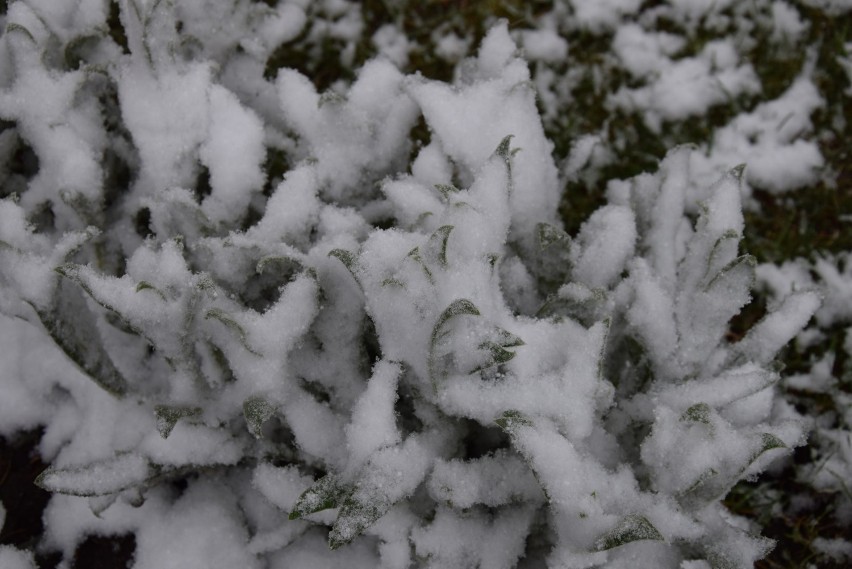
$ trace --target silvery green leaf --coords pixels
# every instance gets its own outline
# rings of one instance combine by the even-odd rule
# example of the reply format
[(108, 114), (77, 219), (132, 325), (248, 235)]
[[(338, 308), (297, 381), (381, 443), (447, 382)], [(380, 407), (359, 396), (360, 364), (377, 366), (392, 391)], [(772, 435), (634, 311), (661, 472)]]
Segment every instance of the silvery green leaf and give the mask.
[(47, 491), (85, 497), (110, 495), (135, 486), (141, 485), (159, 474), (158, 470), (145, 458), (135, 453), (123, 453), (109, 459), (75, 467), (59, 468), (49, 467), (36, 478), (35, 484)]
[(36, 313), (50, 336), (68, 357), (87, 375), (107, 392), (117, 397), (125, 395), (129, 388), (126, 380), (118, 370), (97, 335), (88, 337), (80, 334), (80, 330), (96, 330), (96, 321), (79, 289), (61, 278), (57, 286), (52, 306), (47, 309), (36, 308)]
[(259, 357), (261, 354), (254, 350), (248, 343), (246, 333), (244, 329), (235, 319), (220, 308), (215, 307), (208, 310), (205, 315), (205, 319), (214, 319), (219, 321), (231, 330), (237, 335), (241, 345), (249, 352)]
[(571, 239), (569, 235), (562, 229), (546, 223), (539, 223), (537, 226), (537, 233), (539, 246), (540, 250), (544, 250), (552, 246), (558, 246), (564, 249), (570, 248)]
[(622, 519), (614, 528), (600, 537), (595, 541), (594, 548), (597, 551), (603, 551), (636, 541), (643, 540), (651, 540), (664, 541), (663, 537), (657, 529), (643, 516), (636, 514), (629, 514)]
[(496, 419), (495, 422), (501, 429), (510, 434), (520, 427), (529, 427), (534, 426), (532, 422), (527, 416), (516, 410), (508, 410), (502, 414), (500, 418)]
[(156, 427), (161, 436), (166, 440), (179, 420), (185, 418), (192, 418), (200, 416), (202, 409), (198, 407), (189, 407), (160, 405), (156, 405), (154, 411), (156, 422)]
[(323, 510), (339, 507), (344, 497), (351, 491), (333, 474), (328, 474), (318, 480), (299, 497), (292, 511), (289, 515), (290, 520), (298, 519)]
[(254, 396), (245, 400), (243, 404), (243, 412), (250, 433), (256, 438), (261, 438), (263, 424), (271, 418), (277, 412), (277, 407), (272, 404), (265, 398), (261, 396)]
[(712, 410), (706, 403), (698, 403), (691, 406), (685, 411), (681, 417), (681, 421), (696, 422), (709, 425)]

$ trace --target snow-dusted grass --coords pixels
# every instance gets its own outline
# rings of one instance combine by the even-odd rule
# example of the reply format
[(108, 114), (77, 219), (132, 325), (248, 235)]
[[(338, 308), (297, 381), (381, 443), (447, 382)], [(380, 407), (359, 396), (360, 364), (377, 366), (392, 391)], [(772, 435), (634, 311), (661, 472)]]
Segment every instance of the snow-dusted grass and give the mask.
[[(20, 0), (7, 6), (0, 49), (0, 175), (0, 302), (3, 357), (0, 432), (10, 438), (24, 429), (43, 428), (38, 454), (52, 465), (37, 480), (52, 493), (38, 550), (60, 550), (67, 567), (86, 536), (135, 534), (135, 567), (542, 567), (750, 567), (773, 547), (760, 525), (782, 540), (775, 560), (843, 563), (848, 556), (850, 449), (849, 232), (842, 211), (848, 200), (849, 57), (845, 2), (586, 1), (489, 3), (199, 0), (85, 0), (72, 8), (40, 0)], [(0, 561), (16, 569), (34, 566), (30, 553), (3, 545)], [(793, 518), (810, 530), (790, 535), (781, 521)], [(806, 260), (810, 243), (830, 250)]]

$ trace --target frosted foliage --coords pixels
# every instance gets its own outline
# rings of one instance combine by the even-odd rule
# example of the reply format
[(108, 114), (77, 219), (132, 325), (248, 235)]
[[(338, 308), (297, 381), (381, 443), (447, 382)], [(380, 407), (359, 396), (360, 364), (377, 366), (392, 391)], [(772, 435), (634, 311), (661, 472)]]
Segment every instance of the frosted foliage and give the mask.
[[(570, 236), (558, 219), (563, 184), (539, 115), (531, 72), (504, 20), (492, 26), (473, 56), (459, 61), (451, 84), (398, 69), (419, 48), (395, 27), (383, 27), (368, 39), (384, 54), (322, 92), (309, 73), (273, 64), (286, 44), (339, 46), (341, 64), (356, 60), (356, 42), (366, 28), (358, 4), (341, 0), (260, 2), (203, 0), (78, 2), (79, 11), (42, 0), (10, 3), (0, 44), (0, 118), (16, 125), (0, 133), (0, 151), (19, 136), (38, 158), (37, 172), (0, 201), (0, 435), (44, 427), (38, 453), (50, 464), (37, 483), (54, 494), (44, 516), (46, 546), (62, 550), (65, 566), (88, 536), (136, 535), (135, 568), (433, 568), (747, 567), (770, 545), (727, 514), (721, 500), (737, 481), (755, 476), (803, 441), (803, 425), (776, 399), (776, 354), (816, 316), (828, 320), (814, 286), (791, 286), (786, 272), (759, 271), (783, 295), (740, 342), (728, 341), (729, 322), (750, 300), (756, 261), (740, 251), (744, 181), (772, 185), (771, 163), (758, 161), (753, 177), (739, 166), (739, 138), (704, 151), (677, 148), (652, 172), (613, 185), (608, 199)], [(642, 110), (649, 126), (702, 113), (726, 91), (754, 92), (754, 73), (726, 42), (709, 42), (693, 58), (669, 61), (683, 47), (677, 38), (617, 24), (637, 13), (640, 1), (572, 1), (561, 8), (592, 34), (613, 30), (616, 55), (636, 80), (610, 103)], [(779, 116), (806, 130), (809, 116), (784, 96), (724, 127), (766, 150), (798, 144), (795, 133), (777, 129)], [(516, 36), (529, 57), (542, 65), (570, 55), (555, 18), (543, 30)], [(582, 164), (617, 159), (591, 135), (577, 142), (565, 172), (578, 182)], [(832, 292), (826, 303), (840, 312), (848, 295), (848, 274), (819, 263), (815, 271)], [(93, 43), (76, 66), (46, 57), (85, 31)], [(3, 546), (0, 567), (33, 567), (30, 554)], [(451, 60), (467, 55), (469, 39), (445, 36), (441, 53)], [(127, 49), (106, 33), (109, 6), (117, 6)], [(673, 2), (671, 8), (700, 16), (700, 3)], [(808, 94), (813, 85), (805, 77), (790, 88)]]

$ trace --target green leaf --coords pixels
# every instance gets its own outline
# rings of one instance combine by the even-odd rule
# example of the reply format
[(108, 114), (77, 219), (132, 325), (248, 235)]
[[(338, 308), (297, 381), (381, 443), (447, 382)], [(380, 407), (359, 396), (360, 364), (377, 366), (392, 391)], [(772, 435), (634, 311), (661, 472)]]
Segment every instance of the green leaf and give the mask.
[[(282, 270), (289, 272), (297, 272), (303, 270), (303, 264), (299, 261), (289, 257), (277, 255), (269, 255), (261, 258), (256, 265), (256, 272), (259, 274), (263, 274), (266, 269), (274, 265), (279, 265)], [(343, 250), (334, 250), (338, 252)]]
[(95, 462), (85, 465), (66, 468), (48, 468), (36, 478), (35, 484), (47, 491), (82, 497), (103, 496), (114, 494), (123, 490), (144, 484), (160, 474), (159, 470), (145, 458), (135, 453), (121, 453), (110, 459)]
[(754, 276), (754, 269), (757, 264), (756, 258), (751, 255), (742, 255), (729, 263), (720, 270), (710, 281), (704, 289), (708, 291), (716, 285), (739, 275), (744, 275), (748, 277), (750, 282), (753, 282)]
[(498, 426), (510, 435), (519, 427), (529, 427), (533, 426), (533, 422), (525, 415), (518, 411), (514, 410), (508, 410), (501, 415), (495, 422)]
[(160, 296), (161, 299), (165, 301), (167, 300), (165, 294), (156, 287), (150, 283), (146, 281), (141, 281), (136, 285), (135, 291), (138, 292), (145, 290), (151, 290)]
[(735, 240), (738, 244), (742, 237), (740, 233), (733, 229), (728, 229), (718, 238), (714, 244), (710, 254), (710, 259), (711, 263), (718, 254), (727, 241)]
[(231, 316), (219, 308), (215, 307), (208, 310), (205, 315), (205, 320), (212, 318), (221, 322), (236, 334), (242, 346), (249, 352), (256, 356), (261, 356), (261, 354), (256, 351), (248, 344), (246, 332), (240, 324)]
[(546, 223), (537, 224), (538, 241), (540, 250), (544, 250), (554, 245), (558, 245), (562, 248), (569, 248), (571, 241), (570, 236), (562, 229)]
[(335, 91), (329, 90), (325, 90), (320, 96), (318, 100), (318, 108), (322, 108), (323, 106), (328, 105), (336, 106), (344, 104), (347, 100), (345, 96)]
[(430, 242), (434, 240), (440, 241), (440, 248), (438, 254), (438, 259), (442, 267), (447, 267), (447, 259), (446, 255), (448, 238), (454, 227), (450, 225), (446, 225), (437, 229), (430, 238)]
[(359, 280), (356, 272), (357, 268), (357, 256), (349, 251), (342, 249), (335, 249), (329, 252), (328, 256), (337, 258), (341, 261), (359, 285), (360, 287), (360, 280)]
[(444, 200), (445, 201), (449, 201), (450, 194), (460, 192), (459, 188), (451, 184), (435, 184), (434, 188), (440, 192)]
[(643, 516), (636, 514), (629, 514), (622, 519), (614, 528), (600, 537), (595, 542), (594, 547), (595, 551), (605, 551), (632, 542), (642, 540), (651, 540), (664, 541), (663, 537), (657, 529)]
[(156, 419), (156, 427), (161, 436), (166, 440), (179, 420), (183, 418), (192, 418), (200, 416), (202, 411), (201, 407), (188, 407), (161, 405), (155, 405), (154, 412)]
[(478, 349), (489, 351), (489, 360), (485, 363), (472, 370), (471, 373), (484, 370), (490, 367), (508, 362), (515, 357), (516, 353), (508, 350), (506, 348), (525, 345), (524, 341), (520, 338), (501, 328), (496, 328), (492, 336), (487, 340), (478, 345)]
[(215, 298), (216, 294), (216, 289), (217, 287), (215, 282), (209, 275), (205, 274), (201, 274), (198, 279), (196, 283), (196, 288), (201, 291), (207, 294), (211, 298)]
[(430, 283), (434, 284), (434, 278), (431, 271), (427, 266), (424, 261), (420, 253), (419, 247), (414, 247), (406, 256), (411, 258), (420, 264), (427, 278)]
[(741, 181), (745, 170), (747, 166), (744, 162), (730, 169), (728, 173), (739, 181)]
[(481, 371), (487, 368), (505, 363), (511, 360), (515, 357), (516, 353), (505, 349), (501, 346), (493, 342), (484, 342), (477, 347), (482, 350), (486, 350), (490, 352), (490, 358), (488, 362), (475, 368), (471, 373)]
[(100, 518), (102, 513), (118, 500), (120, 493), (118, 492), (111, 494), (107, 494), (99, 496), (88, 496), (88, 502), (89, 508), (96, 517)]
[(333, 550), (349, 543), (365, 531), (369, 527), (388, 512), (393, 505), (391, 501), (379, 499), (375, 502), (369, 503), (360, 502), (353, 494), (348, 496), (342, 503), (338, 517), (329, 534), (329, 546)]
[(466, 299), (457, 299), (450, 304), (440, 315), (433, 329), (431, 336), (431, 342), (433, 346), (440, 336), (440, 332), (445, 323), (455, 317), (461, 315), (468, 315), (479, 316), (480, 312), (472, 302)]
[(33, 43), (37, 43), (35, 38), (31, 32), (25, 27), (19, 24), (15, 23), (9, 23), (6, 27), (6, 34), (17, 33), (23, 34), (26, 37)]
[(503, 347), (516, 347), (525, 345), (525, 342), (519, 337), (501, 328), (496, 328), (496, 338), (494, 341), (499, 345)]
[(711, 468), (700, 474), (698, 478), (685, 490), (678, 495), (678, 501), (687, 508), (691, 509), (702, 505), (718, 497), (723, 491), (723, 485), (718, 478), (718, 470)]
[(702, 403), (698, 403), (691, 406), (684, 412), (680, 418), (681, 421), (686, 421), (696, 423), (701, 423), (709, 425), (712, 424), (710, 420), (712, 411), (709, 405)]
[(277, 412), (277, 407), (272, 404), (265, 398), (261, 396), (254, 396), (245, 400), (243, 404), (243, 413), (250, 433), (256, 438), (260, 439), (262, 436), (262, 426)]
[(83, 54), (87, 47), (95, 47), (100, 40), (102, 36), (94, 34), (90, 34), (75, 37), (66, 44), (64, 51), (64, 59), (66, 66), (70, 69), (77, 69), (84, 60)]
[(707, 560), (712, 569), (741, 569), (741, 566), (734, 562), (727, 556), (718, 551), (713, 551), (708, 553)]
[(514, 153), (510, 149), (510, 142), (514, 135), (508, 135), (502, 139), (495, 151), (495, 154), (501, 157), (508, 163), (508, 162)]
[(125, 379), (115, 366), (97, 334), (93, 335), (82, 335), (80, 330), (97, 330), (96, 321), (79, 289), (64, 280), (60, 280), (54, 295), (52, 307), (45, 309), (33, 306), (47, 332), (64, 353), (88, 376), (103, 389), (115, 397), (122, 397), (128, 392), (129, 387)]
[(324, 510), (338, 507), (351, 490), (343, 485), (337, 476), (333, 474), (328, 474), (318, 480), (299, 497), (292, 511), (289, 515), (290, 520), (298, 519), (311, 514)]
[(777, 449), (787, 449), (788, 447), (780, 438), (770, 433), (761, 433), (760, 437), (761, 439), (761, 445), (759, 450), (755, 456), (755, 458), (770, 450)]
[(348, 269), (354, 274), (354, 270), (356, 266), (357, 260), (356, 256), (352, 253), (346, 250), (342, 249), (335, 249), (329, 252), (328, 256), (334, 257), (339, 259), (344, 265)]

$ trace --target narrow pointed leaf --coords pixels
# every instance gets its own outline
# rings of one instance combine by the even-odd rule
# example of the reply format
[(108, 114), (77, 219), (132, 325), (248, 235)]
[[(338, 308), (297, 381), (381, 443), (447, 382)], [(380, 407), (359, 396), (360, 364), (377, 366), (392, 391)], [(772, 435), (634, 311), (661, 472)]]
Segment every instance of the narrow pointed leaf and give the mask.
[(683, 414), (680, 419), (681, 421), (696, 422), (710, 425), (711, 409), (706, 403), (698, 403), (689, 407)]
[(433, 329), (431, 340), (433, 345), (440, 335), (440, 331), (446, 322), (455, 317), (461, 315), (468, 315), (479, 316), (480, 312), (472, 302), (466, 299), (457, 299), (450, 304), (440, 315)]
[(150, 283), (146, 281), (141, 281), (136, 285), (135, 291), (138, 292), (145, 290), (150, 290), (154, 292), (163, 300), (167, 300), (165, 294), (156, 287)]
[(39, 318), (50, 336), (62, 350), (79, 368), (104, 390), (117, 397), (125, 395), (129, 389), (128, 383), (115, 366), (102, 344), (98, 335), (86, 336), (80, 334), (79, 330), (97, 330), (96, 321), (79, 289), (64, 280), (60, 280), (55, 293), (53, 306), (47, 309), (35, 308)]
[(451, 184), (434, 184), (434, 188), (440, 192), (444, 200), (448, 202), (450, 194), (460, 192), (459, 188)]
[(515, 410), (508, 410), (501, 415), (495, 422), (499, 427), (509, 434), (510, 434), (520, 427), (529, 427), (533, 426), (532, 421), (526, 416), (520, 412)]
[(254, 396), (247, 399), (243, 404), (243, 412), (249, 431), (254, 437), (258, 439), (262, 437), (262, 426), (277, 412), (277, 407), (267, 401), (264, 397), (258, 396)]
[(502, 139), (495, 151), (495, 154), (499, 156), (508, 162), (511, 157), (512, 157), (513, 153), (510, 148), (511, 139), (512, 139), (514, 135), (508, 135)]
[(349, 543), (361, 534), (374, 523), (388, 512), (393, 504), (388, 500), (378, 500), (373, 503), (364, 503), (357, 500), (351, 495), (346, 498), (341, 506), (338, 517), (329, 535), (329, 546), (333, 550)]
[(440, 242), (438, 254), (438, 260), (443, 267), (447, 267), (447, 259), (446, 255), (449, 236), (454, 227), (450, 225), (446, 225), (437, 229), (430, 238), (430, 241), (436, 240)]
[(202, 409), (198, 407), (187, 407), (160, 405), (155, 405), (154, 412), (156, 419), (156, 427), (161, 436), (166, 440), (179, 420), (185, 418), (192, 418), (200, 416)]
[(47, 491), (85, 497), (110, 495), (135, 486), (141, 485), (158, 474), (157, 469), (151, 465), (147, 459), (137, 454), (125, 453), (110, 459), (81, 466), (66, 468), (48, 468), (36, 478), (35, 484)]
[(342, 484), (336, 475), (332, 474), (328, 474), (317, 481), (299, 497), (292, 511), (289, 515), (290, 520), (298, 519), (311, 514), (324, 510), (338, 507), (350, 490)]
[(571, 240), (568, 234), (562, 229), (546, 223), (540, 223), (537, 225), (538, 241), (540, 250), (544, 250), (553, 245), (558, 245), (566, 249), (570, 244)]
[(594, 547), (596, 551), (603, 551), (636, 541), (643, 540), (651, 540), (664, 541), (663, 537), (660, 533), (645, 517), (635, 514), (629, 514), (618, 523), (615, 528), (603, 535), (595, 542)]
[(216, 307), (209, 309), (205, 315), (205, 319), (214, 319), (219, 321), (222, 323), (236, 334), (242, 346), (253, 355), (260, 356), (261, 354), (254, 350), (248, 343), (246, 333), (242, 326), (231, 316), (222, 310)]

